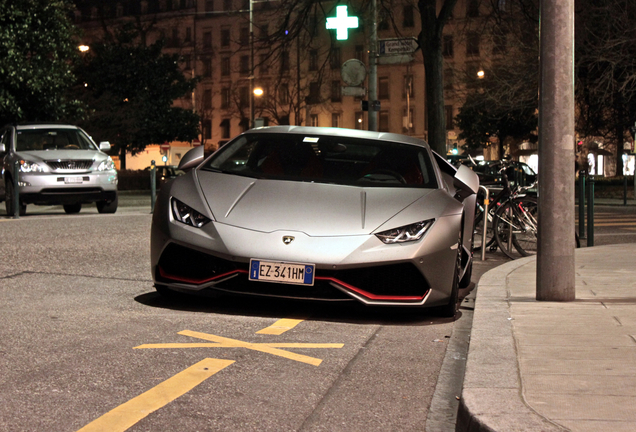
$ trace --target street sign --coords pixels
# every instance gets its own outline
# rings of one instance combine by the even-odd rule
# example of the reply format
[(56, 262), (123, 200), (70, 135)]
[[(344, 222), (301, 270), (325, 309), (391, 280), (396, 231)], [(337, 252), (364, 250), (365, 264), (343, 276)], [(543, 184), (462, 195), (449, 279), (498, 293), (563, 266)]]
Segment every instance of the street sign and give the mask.
[(160, 149), (165, 151), (170, 149), (170, 144), (166, 142), (160, 145)]
[(407, 54), (402, 54), (404, 55), (399, 55), (381, 56), (377, 58), (379, 64), (398, 64), (409, 63), (414, 60), (414, 56)]
[(363, 83), (366, 77), (367, 73), (366, 67), (362, 61), (355, 59), (351, 59), (344, 62), (341, 68), (341, 76), (344, 82), (350, 86), (358, 86)]
[(364, 87), (344, 86), (342, 88), (342, 95), (345, 96), (349, 96), (364, 97), (366, 93), (366, 89)]
[(402, 55), (407, 54), (411, 54), (415, 52), (418, 48), (418, 41), (414, 38), (395, 38), (393, 39), (384, 39), (379, 41), (379, 48), (378, 52), (380, 56)]

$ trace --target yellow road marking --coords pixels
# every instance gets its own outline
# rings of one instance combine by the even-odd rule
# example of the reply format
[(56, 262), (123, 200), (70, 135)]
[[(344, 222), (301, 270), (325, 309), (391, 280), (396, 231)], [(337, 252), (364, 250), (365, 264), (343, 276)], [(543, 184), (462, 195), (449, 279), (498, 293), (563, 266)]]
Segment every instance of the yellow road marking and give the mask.
[[(159, 344), (144, 344), (133, 348), (136, 349), (161, 349), (170, 348), (203, 348), (234, 347), (226, 344), (218, 343), (163, 343)], [(341, 348), (345, 345), (341, 343), (255, 343), (251, 345), (256, 345), (274, 348)]]
[(270, 326), (255, 333), (260, 334), (279, 335), (293, 328), (304, 320), (292, 319), (280, 319)]
[(208, 378), (233, 363), (234, 361), (207, 358), (193, 365), (144, 393), (110, 411), (82, 428), (77, 432), (114, 432), (125, 431), (143, 418), (191, 390)]

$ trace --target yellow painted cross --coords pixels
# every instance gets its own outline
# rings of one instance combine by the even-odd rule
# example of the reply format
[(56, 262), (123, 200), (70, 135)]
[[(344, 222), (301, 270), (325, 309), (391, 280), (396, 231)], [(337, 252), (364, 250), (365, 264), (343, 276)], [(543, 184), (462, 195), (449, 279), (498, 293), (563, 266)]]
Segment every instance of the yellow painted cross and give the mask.
[(198, 348), (204, 347), (213, 348), (245, 348), (266, 353), (317, 366), (321, 364), (322, 360), (280, 349), (281, 348), (342, 348), (345, 344), (337, 343), (251, 343), (229, 338), (189, 330), (185, 330), (178, 333), (178, 334), (195, 338), (209, 341), (214, 343), (179, 343), (157, 344), (146, 344), (135, 347), (135, 349)]

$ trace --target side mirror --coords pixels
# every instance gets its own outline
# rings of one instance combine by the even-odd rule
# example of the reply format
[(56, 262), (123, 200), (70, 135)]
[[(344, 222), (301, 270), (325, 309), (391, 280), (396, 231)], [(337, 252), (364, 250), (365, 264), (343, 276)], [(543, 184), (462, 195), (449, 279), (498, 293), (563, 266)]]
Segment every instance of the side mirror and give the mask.
[(198, 146), (188, 151), (182, 158), (179, 164), (178, 169), (183, 170), (188, 170), (193, 168), (199, 165), (203, 161), (204, 157), (204, 150), (203, 146)]
[(469, 196), (478, 192), (479, 188), (479, 177), (475, 172), (465, 165), (460, 165), (454, 177), (453, 185), (457, 190), (457, 194), (463, 199)]
[(110, 150), (111, 146), (111, 144), (107, 141), (103, 141), (99, 143), (99, 149), (102, 151), (106, 152)]

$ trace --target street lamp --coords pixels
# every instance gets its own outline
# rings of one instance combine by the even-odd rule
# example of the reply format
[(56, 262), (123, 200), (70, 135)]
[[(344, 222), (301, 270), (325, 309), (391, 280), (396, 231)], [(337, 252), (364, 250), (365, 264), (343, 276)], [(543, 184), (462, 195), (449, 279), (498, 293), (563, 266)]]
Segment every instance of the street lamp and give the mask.
[(88, 51), (89, 51), (90, 47), (87, 45), (79, 45), (78, 48), (80, 52), (84, 53)]
[(477, 72), (477, 76), (479, 79), (483, 79), (485, 77), (485, 73), (484, 70), (480, 70)]
[(261, 97), (264, 93), (263, 89), (259, 87), (255, 87), (253, 91), (254, 96)]

